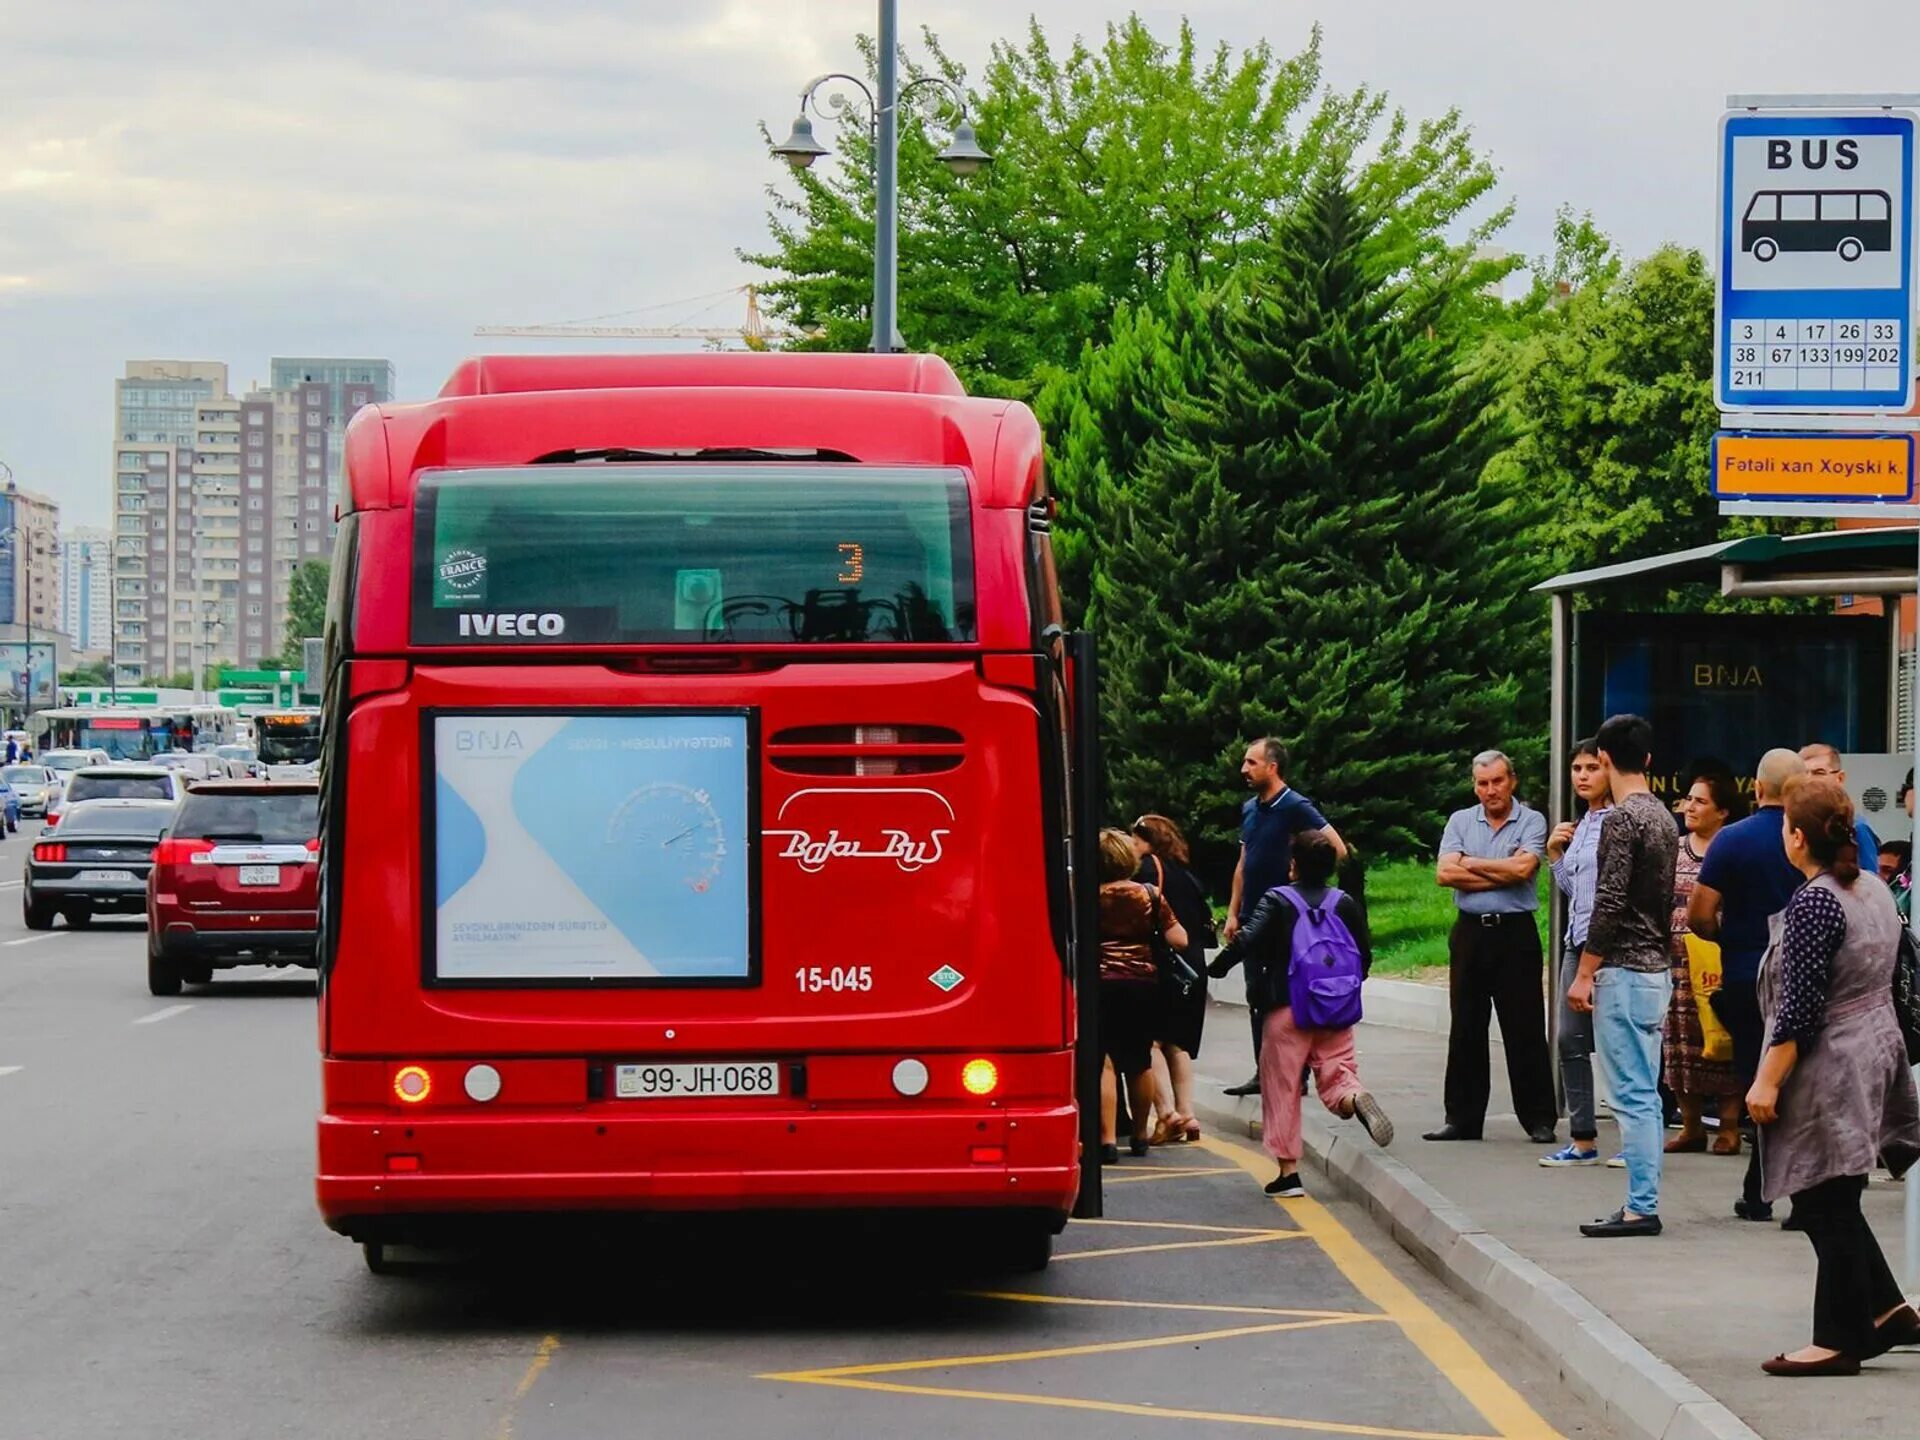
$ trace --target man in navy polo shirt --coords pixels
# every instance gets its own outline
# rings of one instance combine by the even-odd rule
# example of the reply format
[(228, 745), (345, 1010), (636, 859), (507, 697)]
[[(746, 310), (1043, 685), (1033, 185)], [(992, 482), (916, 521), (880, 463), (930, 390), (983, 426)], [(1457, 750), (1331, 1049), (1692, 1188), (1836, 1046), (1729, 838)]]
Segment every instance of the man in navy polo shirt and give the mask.
[[(1240, 770), (1253, 795), (1243, 804), (1240, 855), (1233, 878), (1228, 918), (1223, 931), (1223, 942), (1231, 941), (1270, 889), (1287, 884), (1291, 877), (1291, 855), (1294, 836), (1308, 830), (1325, 833), (1342, 860), (1347, 854), (1345, 843), (1309, 798), (1289, 787), (1284, 777), (1289, 755), (1282, 742), (1267, 736), (1248, 745)], [(1257, 1065), (1264, 1015), (1249, 1003)], [(1259, 1094), (1258, 1075), (1224, 1093), (1242, 1097)]]
[[(1789, 778), (1806, 773), (1807, 764), (1792, 750), (1774, 749), (1762, 756), (1755, 778), (1756, 813), (1723, 828), (1711, 841), (1690, 901), (1688, 919), (1693, 934), (1721, 945), (1722, 985), (1710, 1001), (1733, 1041), (1735, 1065), (1743, 1083), (1751, 1084), (1760, 1064), (1765, 1026), (1757, 991), (1758, 972), (1770, 939), (1769, 924), (1804, 883), (1804, 875), (1787, 859), (1783, 835), (1784, 789)], [(1773, 1207), (1762, 1196), (1758, 1150), (1755, 1146), (1735, 1213), (1744, 1220), (1771, 1220)]]

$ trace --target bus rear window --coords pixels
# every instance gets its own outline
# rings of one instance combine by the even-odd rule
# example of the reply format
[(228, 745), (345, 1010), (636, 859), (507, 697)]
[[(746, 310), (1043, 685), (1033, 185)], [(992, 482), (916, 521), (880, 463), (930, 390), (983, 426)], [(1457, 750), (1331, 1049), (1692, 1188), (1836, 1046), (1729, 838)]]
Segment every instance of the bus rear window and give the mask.
[(434, 472), (421, 476), (416, 496), (412, 640), (421, 645), (592, 644), (966, 643), (976, 636), (967, 480), (960, 471), (809, 465), (716, 465), (626, 465)]

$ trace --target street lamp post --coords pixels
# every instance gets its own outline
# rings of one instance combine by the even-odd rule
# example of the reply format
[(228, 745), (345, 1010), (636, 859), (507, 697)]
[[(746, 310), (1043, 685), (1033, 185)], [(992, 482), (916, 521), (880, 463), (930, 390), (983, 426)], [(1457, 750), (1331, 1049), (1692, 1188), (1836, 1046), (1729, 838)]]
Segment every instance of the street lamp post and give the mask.
[[(878, 0), (877, 95), (860, 78), (835, 71), (812, 79), (800, 91), (799, 113), (787, 139), (771, 151), (799, 171), (830, 151), (815, 136), (809, 110), (820, 116), (819, 91), (831, 82), (843, 82), (856, 88), (866, 100), (875, 171), (875, 233), (871, 348), (876, 354), (904, 350), (897, 324), (898, 119), (900, 102), (920, 89), (942, 91), (957, 117), (950, 142), (936, 157), (957, 176), (974, 175), (994, 158), (980, 146), (970, 121), (963, 91), (942, 76), (925, 76), (901, 86), (898, 81), (897, 0)], [(838, 116), (852, 103), (845, 95), (828, 94), (826, 106)]]

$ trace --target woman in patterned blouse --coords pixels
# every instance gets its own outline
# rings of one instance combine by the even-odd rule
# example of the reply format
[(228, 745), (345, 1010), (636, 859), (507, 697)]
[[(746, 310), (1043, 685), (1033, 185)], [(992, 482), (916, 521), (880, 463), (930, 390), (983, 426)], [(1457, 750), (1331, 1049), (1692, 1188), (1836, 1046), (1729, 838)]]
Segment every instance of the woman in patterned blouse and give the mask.
[(1879, 1157), (1897, 1177), (1920, 1158), (1920, 1105), (1890, 993), (1901, 925), (1885, 883), (1859, 869), (1851, 800), (1833, 780), (1797, 777), (1787, 782), (1782, 826), (1786, 854), (1809, 882), (1787, 903), (1760, 972), (1760, 995), (1768, 1021), (1767, 1046), (1746, 1104), (1759, 1129), (1763, 1192), (1768, 1203), (1791, 1194), (1796, 1216), (1819, 1260), (1811, 1346), (1762, 1362), (1767, 1373), (1784, 1376), (1858, 1375), (1862, 1363), (1901, 1345), (1920, 1344), (1920, 1316), (1906, 1302), (1860, 1209), (1867, 1178)]

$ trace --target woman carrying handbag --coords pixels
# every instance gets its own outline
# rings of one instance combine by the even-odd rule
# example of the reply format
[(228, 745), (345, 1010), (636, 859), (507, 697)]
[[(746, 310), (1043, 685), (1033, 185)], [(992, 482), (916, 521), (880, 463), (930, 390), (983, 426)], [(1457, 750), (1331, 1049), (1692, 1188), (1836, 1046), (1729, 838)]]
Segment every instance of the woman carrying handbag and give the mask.
[(1188, 845), (1178, 825), (1166, 816), (1148, 813), (1131, 826), (1132, 845), (1141, 860), (1135, 878), (1166, 897), (1169, 907), (1189, 938), (1176, 963), (1171, 952), (1162, 971), (1163, 1002), (1158, 1029), (1155, 1097), (1161, 1113), (1153, 1144), (1199, 1140), (1201, 1131), (1193, 1110), (1194, 1060), (1198, 1057), (1208, 998), (1204, 977), (1207, 950), (1215, 943), (1212, 913), (1199, 882), (1191, 871)]

